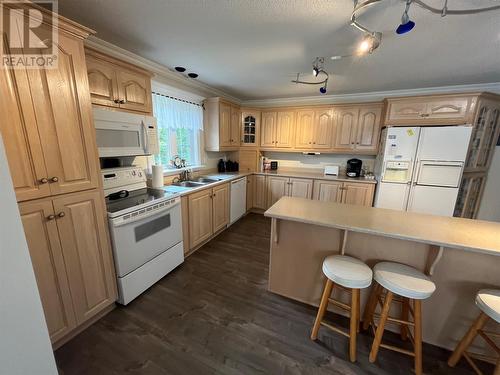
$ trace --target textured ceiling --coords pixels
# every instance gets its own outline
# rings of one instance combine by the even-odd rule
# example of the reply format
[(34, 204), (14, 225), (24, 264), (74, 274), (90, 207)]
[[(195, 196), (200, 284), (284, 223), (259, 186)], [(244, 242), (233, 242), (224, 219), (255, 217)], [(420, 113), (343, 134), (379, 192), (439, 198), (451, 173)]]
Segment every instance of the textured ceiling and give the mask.
[[(80, 0), (59, 0), (59, 13), (96, 30), (100, 38), (171, 68), (180, 65), (200, 74), (199, 80), (242, 99), (257, 99), (317, 95), (319, 87), (290, 84), (297, 72), (310, 72), (313, 59), (317, 56), (345, 55), (351, 53), (362, 36), (348, 23), (353, 4), (350, 0)], [(383, 31), (382, 46), (370, 56), (327, 62), (326, 69), (330, 74), (328, 95), (464, 84), (500, 82), (500, 11), (476, 15), (439, 17), (413, 5), (410, 14), (417, 24), (412, 33), (397, 37), (393, 30), (399, 23), (404, 4), (401, 0), (387, 0), (363, 12), (359, 21), (375, 30)], [(449, 0), (449, 7), (476, 4), (499, 4), (494, 0)], [(444, 0), (429, 0), (432, 5), (440, 6)]]

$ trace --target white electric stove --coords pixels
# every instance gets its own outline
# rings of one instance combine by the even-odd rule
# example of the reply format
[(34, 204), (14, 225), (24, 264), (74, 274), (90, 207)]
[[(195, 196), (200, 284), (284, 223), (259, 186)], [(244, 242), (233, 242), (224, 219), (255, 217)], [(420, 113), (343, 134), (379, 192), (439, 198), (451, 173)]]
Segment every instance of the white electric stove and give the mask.
[(126, 305), (184, 261), (182, 234), (182, 224), (180, 198), (179, 194), (167, 192), (162, 189), (152, 189), (147, 187), (145, 175), (141, 168), (133, 166), (129, 167), (111, 168), (101, 170), (105, 192), (109, 226), (113, 248), (119, 294), (118, 302)]

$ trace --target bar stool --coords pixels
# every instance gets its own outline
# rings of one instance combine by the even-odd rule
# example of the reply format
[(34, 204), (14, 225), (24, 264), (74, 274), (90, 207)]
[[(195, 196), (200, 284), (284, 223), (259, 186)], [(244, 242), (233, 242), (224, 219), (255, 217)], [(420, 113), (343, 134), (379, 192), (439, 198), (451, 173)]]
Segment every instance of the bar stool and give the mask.
[[(335, 255), (325, 258), (322, 268), (324, 274), (327, 278), (311, 335), (311, 340), (316, 340), (320, 325), (322, 325), (349, 338), (349, 355), (351, 362), (356, 362), (356, 336), (359, 331), (360, 311), (360, 289), (370, 286), (372, 279), (372, 270), (363, 262), (353, 257), (342, 255)], [(348, 332), (322, 321), (325, 312), (329, 303), (350, 312), (350, 328)], [(351, 305), (346, 304), (332, 298), (331, 295), (335, 287), (339, 288), (351, 294)]]
[[(396, 351), (407, 355), (414, 356), (415, 373), (418, 375), (422, 374), (422, 331), (421, 301), (430, 297), (435, 290), (435, 285), (426, 275), (412, 267), (403, 264), (391, 262), (382, 262), (375, 265), (373, 270), (376, 283), (371, 292), (369, 300), (365, 308), (363, 323), (363, 328), (367, 329), (371, 323), (375, 335), (369, 357), (371, 363), (375, 362), (380, 347)], [(403, 340), (410, 338), (414, 346), (414, 352), (382, 343), (382, 338), (387, 321), (401, 325), (401, 336)], [(402, 306), (402, 315), (400, 319), (388, 316), (392, 302), (400, 302)], [(381, 308), (379, 323), (375, 331), (374, 316), (378, 304)], [(413, 326), (413, 336), (410, 331), (409, 326)], [(410, 313), (413, 317), (413, 321), (408, 320)], [(395, 295), (403, 298), (394, 298)], [(383, 297), (385, 291), (385, 299)]]
[[(477, 374), (482, 375), (482, 373), (476, 366), (467, 350), (469, 346), (478, 334), (500, 355), (500, 349), (491, 338), (490, 336), (496, 337), (500, 337), (499, 333), (489, 332), (483, 330), (484, 325), (491, 319), (500, 324), (500, 290), (485, 289), (479, 291), (476, 296), (475, 302), (477, 306), (481, 311), (479, 315), (461, 340), (448, 360), (448, 365), (454, 367), (463, 355)], [(500, 375), (500, 356), (496, 361), (495, 375)]]

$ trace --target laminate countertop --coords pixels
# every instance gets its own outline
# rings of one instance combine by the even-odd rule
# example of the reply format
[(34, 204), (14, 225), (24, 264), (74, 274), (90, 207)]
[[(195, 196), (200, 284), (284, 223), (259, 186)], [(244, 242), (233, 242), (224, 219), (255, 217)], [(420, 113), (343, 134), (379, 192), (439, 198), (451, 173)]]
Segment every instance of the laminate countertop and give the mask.
[(406, 212), (387, 209), (343, 204), (289, 197), (283, 197), (265, 212), (265, 216), (277, 219), (287, 220), (327, 227), (394, 238), (440, 246), (465, 250), (500, 256), (500, 223), (467, 219)]
[(310, 170), (306, 171), (292, 170), (279, 170), (273, 170), (261, 172), (254, 172), (251, 174), (257, 175), (276, 176), (298, 178), (316, 179), (323, 180), (345, 182), (351, 182), (368, 183), (375, 184), (378, 182), (374, 179), (369, 179), (362, 177), (349, 177), (345, 174), (341, 174), (338, 176), (327, 176), (322, 172), (315, 172)]

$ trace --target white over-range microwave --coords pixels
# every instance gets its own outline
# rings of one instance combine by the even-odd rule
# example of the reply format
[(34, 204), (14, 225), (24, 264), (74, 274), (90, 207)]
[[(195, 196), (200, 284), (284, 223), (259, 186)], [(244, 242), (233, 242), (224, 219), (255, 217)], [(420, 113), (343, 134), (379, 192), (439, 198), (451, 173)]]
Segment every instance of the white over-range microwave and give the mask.
[(97, 107), (93, 107), (93, 113), (99, 157), (112, 157), (131, 156), (150, 155), (159, 153), (159, 146), (156, 119), (150, 116), (110, 110)]

